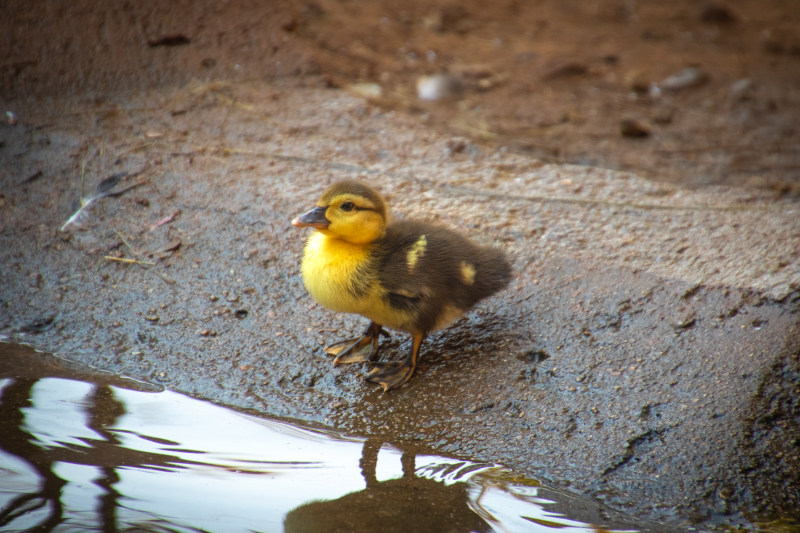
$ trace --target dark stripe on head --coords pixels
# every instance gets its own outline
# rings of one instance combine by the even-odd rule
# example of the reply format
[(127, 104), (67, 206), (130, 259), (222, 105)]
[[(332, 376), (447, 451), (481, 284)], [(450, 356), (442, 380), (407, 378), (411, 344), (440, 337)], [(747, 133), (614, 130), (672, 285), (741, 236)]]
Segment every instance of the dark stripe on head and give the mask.
[(334, 184), (327, 189), (322, 195), (318, 204), (325, 205), (329, 205), (334, 198), (338, 196), (348, 194), (362, 197), (366, 199), (376, 206), (375, 209), (357, 206), (357, 209), (364, 209), (378, 211), (384, 218), (386, 215), (386, 208), (384, 200), (378, 192), (363, 183), (349, 180), (345, 180)]

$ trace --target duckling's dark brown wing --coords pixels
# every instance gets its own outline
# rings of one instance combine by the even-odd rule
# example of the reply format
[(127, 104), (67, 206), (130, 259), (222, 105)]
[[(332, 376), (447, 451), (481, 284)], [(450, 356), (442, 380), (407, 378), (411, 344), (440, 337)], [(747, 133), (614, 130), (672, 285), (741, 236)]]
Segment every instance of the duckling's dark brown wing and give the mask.
[(466, 312), (479, 301), (505, 287), (510, 280), (511, 272), (509, 264), (501, 251), (491, 247), (479, 246), (458, 233), (442, 227), (416, 221), (399, 221), (390, 225), (376, 248), (379, 281), (388, 292), (389, 304), (393, 307), (415, 314), (415, 330), (426, 332), (434, 330), (446, 313)]

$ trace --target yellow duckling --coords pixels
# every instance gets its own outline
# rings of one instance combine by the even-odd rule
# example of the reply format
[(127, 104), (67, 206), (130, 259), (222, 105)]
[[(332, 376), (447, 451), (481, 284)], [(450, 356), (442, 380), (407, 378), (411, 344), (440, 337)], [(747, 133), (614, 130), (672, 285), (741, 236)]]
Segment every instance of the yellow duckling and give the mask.
[(316, 230), (309, 238), (305, 247), (301, 270), (305, 287), (314, 299), (324, 306), (336, 311), (360, 314), (372, 321), (362, 336), (336, 343), (325, 348), (326, 353), (336, 356), (333, 364), (376, 360), (380, 334), (387, 335), (383, 326), (411, 333), (412, 348), (402, 366), (383, 364), (372, 370), (366, 380), (382, 385), (385, 391), (399, 387), (408, 381), (415, 371), (421, 344), (428, 333), (446, 327), (482, 299), (507, 286), (511, 273), (509, 264), (501, 250), (476, 245), (460, 234), (443, 227), (420, 221), (404, 220), (389, 222), (386, 204), (378, 192), (360, 182), (342, 181), (331, 186), (321, 196), (314, 209), (295, 218), (291, 223), (297, 227), (310, 227)]

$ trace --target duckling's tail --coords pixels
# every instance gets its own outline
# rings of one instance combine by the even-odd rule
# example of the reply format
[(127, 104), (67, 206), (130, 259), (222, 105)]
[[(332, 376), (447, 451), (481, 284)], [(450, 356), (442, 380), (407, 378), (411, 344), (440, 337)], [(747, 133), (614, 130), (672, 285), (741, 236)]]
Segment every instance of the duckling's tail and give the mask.
[(477, 270), (475, 278), (475, 292), (481, 295), (477, 299), (482, 299), (491, 295), (507, 287), (511, 279), (511, 266), (502, 250), (492, 247), (481, 247), (477, 260)]

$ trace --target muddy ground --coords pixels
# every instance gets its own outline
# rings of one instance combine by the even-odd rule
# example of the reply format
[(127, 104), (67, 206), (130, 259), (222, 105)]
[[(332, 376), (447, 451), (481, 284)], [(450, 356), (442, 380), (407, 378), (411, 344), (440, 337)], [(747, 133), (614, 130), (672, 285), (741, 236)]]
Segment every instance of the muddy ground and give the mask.
[[(640, 5), (634, 2), (461, 4), (311, 2), (298, 5), (202, 2), (156, 7), (141, 1), (112, 6), (90, 1), (2, 4), (0, 95), (6, 116), (0, 131), (0, 332), (9, 339), (225, 404), (318, 422), (411, 447), (499, 462), (647, 519), (684, 526), (796, 515), (800, 504), (800, 150), (800, 91), (800, 15), (793, 2)], [(516, 275), (510, 287), (425, 343), (421, 371), (407, 387), (385, 395), (363, 381), (366, 367), (332, 367), (319, 347), (363, 328), (363, 320), (326, 311), (309, 301), (297, 271), (305, 233), (290, 226), (291, 217), (310, 208), (326, 185), (341, 177), (365, 179), (384, 191), (396, 215), (434, 219), (508, 250)], [(445, 73), (452, 91), (433, 103), (416, 98), (417, 81)], [(110, 194), (91, 203), (65, 228), (72, 214), (112, 175)], [(384, 357), (399, 357), (409, 340), (396, 334), (384, 347)]]

